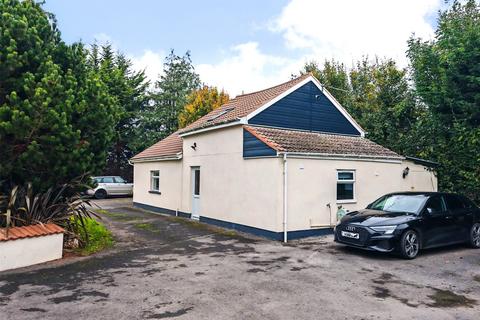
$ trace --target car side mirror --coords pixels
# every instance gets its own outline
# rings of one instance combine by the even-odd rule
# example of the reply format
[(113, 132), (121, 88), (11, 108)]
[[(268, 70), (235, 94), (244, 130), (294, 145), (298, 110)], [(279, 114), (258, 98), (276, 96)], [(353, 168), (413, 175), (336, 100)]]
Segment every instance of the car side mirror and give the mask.
[(433, 214), (434, 212), (435, 211), (431, 208), (429, 207), (428, 206), (425, 210), (426, 215), (430, 215), (429, 216)]

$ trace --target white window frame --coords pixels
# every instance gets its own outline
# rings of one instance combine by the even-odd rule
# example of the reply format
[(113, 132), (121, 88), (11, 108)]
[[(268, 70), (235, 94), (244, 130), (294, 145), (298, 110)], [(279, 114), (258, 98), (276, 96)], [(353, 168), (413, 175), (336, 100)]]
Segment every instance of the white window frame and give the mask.
[[(355, 203), (357, 202), (356, 197), (356, 171), (351, 169), (337, 169), (336, 174), (336, 184), (335, 188), (336, 196), (336, 203)], [(352, 184), (353, 188), (353, 198), (351, 199), (338, 199), (338, 194), (337, 192), (338, 184)], [(339, 179), (339, 173), (343, 173), (344, 172), (352, 173), (352, 175), (353, 179), (346, 180), (342, 179), (343, 180)]]
[[(160, 170), (151, 170), (150, 173), (150, 192), (154, 192), (159, 193), (160, 191)], [(154, 180), (157, 179), (158, 181), (158, 189), (154, 189)]]

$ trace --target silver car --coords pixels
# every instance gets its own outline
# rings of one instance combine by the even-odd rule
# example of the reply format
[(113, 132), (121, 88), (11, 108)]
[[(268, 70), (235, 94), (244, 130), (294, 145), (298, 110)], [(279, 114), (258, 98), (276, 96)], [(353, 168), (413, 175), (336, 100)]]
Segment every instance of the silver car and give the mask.
[(133, 195), (133, 184), (128, 182), (119, 176), (98, 176), (91, 178), (97, 183), (97, 187), (86, 191), (87, 195), (93, 196), (98, 199), (103, 199), (109, 196), (118, 195)]

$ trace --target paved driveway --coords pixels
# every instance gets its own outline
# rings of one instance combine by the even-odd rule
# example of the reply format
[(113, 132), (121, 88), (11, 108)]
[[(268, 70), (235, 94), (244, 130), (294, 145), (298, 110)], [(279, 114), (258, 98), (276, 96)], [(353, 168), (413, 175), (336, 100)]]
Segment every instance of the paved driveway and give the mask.
[(479, 319), (480, 308), (480, 251), (457, 247), (426, 252), (413, 261), (344, 248), (333, 243), (331, 237), (304, 240), (284, 245), (280, 243), (238, 235), (181, 219), (156, 215), (131, 208), (129, 199), (114, 199), (99, 202), (110, 212), (104, 219), (117, 236), (116, 247), (94, 257), (67, 259), (21, 270), (0, 274), (0, 319), (184, 319)]

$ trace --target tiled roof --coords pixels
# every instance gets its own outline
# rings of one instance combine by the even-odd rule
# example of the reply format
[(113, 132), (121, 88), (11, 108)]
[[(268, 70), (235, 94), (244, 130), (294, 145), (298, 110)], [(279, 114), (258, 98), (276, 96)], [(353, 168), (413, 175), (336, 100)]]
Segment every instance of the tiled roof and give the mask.
[(210, 127), (234, 121), (249, 114), (302, 81), (311, 75), (306, 74), (276, 86), (263, 90), (247, 94), (240, 95), (191, 124), (162, 140), (133, 157), (132, 160), (151, 158), (157, 158), (174, 156), (182, 152), (182, 139), (179, 134), (188, 132), (203, 128)]
[(182, 152), (182, 148), (183, 144), (182, 138), (178, 135), (178, 131), (160, 141), (148, 148), (136, 155), (131, 159), (135, 160), (137, 159), (154, 158), (158, 158), (165, 157), (174, 156)]
[(251, 126), (243, 126), (246, 130), (275, 150), (279, 152), (306, 153), (318, 154), (330, 156), (346, 156), (359, 157), (357, 156), (397, 159), (403, 159), (403, 157), (392, 151), (363, 137), (357, 136), (348, 136), (291, 130)]
[(35, 237), (56, 234), (63, 233), (64, 229), (52, 223), (48, 223), (50, 224), (46, 224), (40, 225), (41, 224), (19, 227), (13, 227), (8, 229), (8, 237), (7, 234), (6, 229), (0, 229), (0, 241), (16, 240), (19, 239)]
[(306, 74), (276, 86), (252, 93), (240, 95), (231, 100), (225, 104), (206, 115), (179, 131), (180, 133), (184, 133), (199, 129), (231, 122), (246, 116), (273, 99), (296, 85), (310, 76), (312, 74)]

